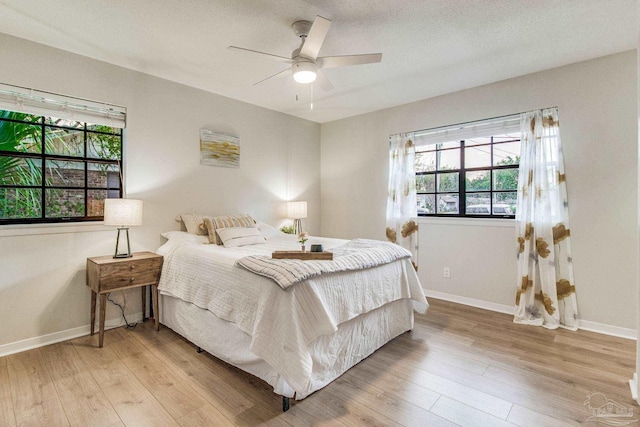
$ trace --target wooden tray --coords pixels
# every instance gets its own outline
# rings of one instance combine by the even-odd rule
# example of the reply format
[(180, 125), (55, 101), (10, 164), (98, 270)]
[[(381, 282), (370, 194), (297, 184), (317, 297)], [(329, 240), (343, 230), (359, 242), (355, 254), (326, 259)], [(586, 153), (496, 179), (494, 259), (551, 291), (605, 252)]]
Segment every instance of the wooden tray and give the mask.
[(333, 252), (314, 252), (304, 251), (306, 252), (298, 251), (276, 251), (272, 253), (272, 259), (287, 259), (310, 260), (333, 260)]

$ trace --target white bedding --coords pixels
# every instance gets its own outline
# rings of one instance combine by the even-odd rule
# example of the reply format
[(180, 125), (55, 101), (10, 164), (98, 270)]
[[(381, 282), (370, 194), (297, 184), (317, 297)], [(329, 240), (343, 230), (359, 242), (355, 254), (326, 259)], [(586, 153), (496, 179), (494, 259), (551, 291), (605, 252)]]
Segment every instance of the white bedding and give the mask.
[(413, 316), (410, 299), (400, 299), (340, 324), (336, 333), (329, 335), (322, 335), (309, 344), (309, 352), (313, 361), (313, 368), (309, 387), (305, 390), (294, 390), (279, 373), (261, 358), (252, 353), (249, 349), (251, 337), (242, 331), (233, 323), (222, 320), (207, 310), (168, 295), (160, 295), (160, 322), (216, 357), (263, 380), (272, 386), (276, 394), (300, 400), (325, 386), (386, 343), (397, 336), (413, 328)]
[[(308, 345), (317, 338), (335, 332), (340, 324), (395, 300), (410, 299), (416, 311), (425, 312), (428, 305), (416, 274), (407, 259), (360, 271), (336, 273), (313, 278), (294, 285), (285, 291), (270, 279), (256, 275), (234, 265), (237, 259), (250, 255), (270, 255), (273, 250), (296, 250), (299, 246), (294, 236), (276, 236), (267, 240), (266, 244), (229, 248), (213, 245), (202, 244), (194, 239), (171, 239), (157, 251), (165, 257), (159, 288), (163, 294), (174, 296), (208, 310), (219, 318), (235, 323), (240, 329), (251, 337), (250, 350), (274, 368), (295, 391), (309, 390), (313, 367), (313, 362)], [(320, 243), (328, 250), (347, 241), (335, 239), (312, 238), (309, 243)]]
[(241, 258), (235, 263), (251, 272), (273, 279), (281, 288), (286, 289), (296, 283), (324, 274), (365, 269), (389, 263), (398, 260), (411, 257), (411, 253), (400, 246), (387, 242), (364, 239), (355, 239), (333, 249), (333, 260), (327, 260), (276, 259), (266, 255), (254, 255)]

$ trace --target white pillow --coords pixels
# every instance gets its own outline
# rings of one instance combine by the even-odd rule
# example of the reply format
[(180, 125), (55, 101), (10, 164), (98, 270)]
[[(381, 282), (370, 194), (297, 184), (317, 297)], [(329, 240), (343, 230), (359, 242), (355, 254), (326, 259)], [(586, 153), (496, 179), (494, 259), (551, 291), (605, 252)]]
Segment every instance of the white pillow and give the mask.
[(169, 231), (161, 233), (161, 236), (169, 240), (178, 241), (188, 241), (201, 244), (209, 244), (208, 236), (203, 236), (192, 234), (182, 231)]
[(231, 227), (229, 228), (217, 228), (216, 232), (222, 241), (223, 245), (228, 248), (257, 244), (265, 243), (266, 239), (256, 227)]
[(281, 235), (284, 235), (285, 233), (270, 225), (260, 221), (256, 222), (256, 226), (263, 236), (268, 239), (269, 238)]

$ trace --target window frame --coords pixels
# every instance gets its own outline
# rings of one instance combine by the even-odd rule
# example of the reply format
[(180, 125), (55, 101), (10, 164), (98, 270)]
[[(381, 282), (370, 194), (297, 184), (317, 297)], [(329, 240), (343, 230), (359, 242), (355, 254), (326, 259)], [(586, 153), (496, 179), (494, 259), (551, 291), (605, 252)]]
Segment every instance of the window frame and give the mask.
[[(472, 138), (448, 141), (446, 144), (457, 142), (458, 146), (441, 148), (444, 143), (436, 143), (424, 145), (427, 149), (416, 151), (416, 155), (425, 152), (435, 152), (436, 163), (433, 171), (416, 172), (416, 195), (418, 200), (420, 195), (433, 196), (435, 213), (418, 213), (418, 217), (482, 218), (503, 219), (515, 219), (515, 212), (511, 215), (494, 213), (494, 198), (494, 193), (512, 193), (517, 197), (517, 188), (508, 190), (494, 189), (494, 171), (519, 169), (520, 163), (509, 165), (494, 165), (494, 147), (503, 144), (512, 143), (516, 141), (521, 142), (521, 137), (497, 142), (493, 139), (502, 135), (497, 133), (484, 138), (490, 138), (490, 142), (483, 144), (465, 145), (466, 141)], [(490, 166), (465, 167), (465, 148), (490, 146)], [(489, 214), (467, 213), (467, 198), (468, 194), (489, 194)], [(468, 190), (466, 186), (468, 172), (488, 171), (489, 175), (489, 189), (473, 190)], [(438, 152), (459, 150), (459, 169), (440, 169)], [(451, 213), (439, 212), (438, 205), (438, 196), (447, 194), (458, 195), (458, 213)], [(438, 176), (444, 173), (458, 173), (458, 191), (439, 191)], [(418, 179), (423, 176), (433, 176), (434, 191), (418, 191)]]
[[(34, 185), (15, 185), (0, 183), (0, 190), (11, 189), (35, 189), (40, 190), (41, 213), (39, 217), (0, 218), (0, 225), (45, 224), (94, 222), (103, 220), (103, 215), (97, 216), (89, 216), (89, 191), (107, 191), (107, 197), (117, 191), (118, 198), (123, 197), (123, 184), (122, 174), (124, 162), (123, 156), (124, 150), (124, 129), (116, 126), (109, 126), (114, 130), (118, 130), (117, 134), (88, 128), (94, 124), (82, 121), (75, 122), (82, 123), (82, 127), (65, 126), (64, 124), (56, 124), (54, 120), (61, 120), (53, 114), (49, 115), (23, 113), (13, 110), (1, 110), (14, 113), (26, 114), (37, 119), (37, 122), (7, 118), (0, 118), (0, 122), (8, 122), (26, 124), (40, 127), (40, 152), (0, 150), (0, 156), (15, 158), (31, 159), (40, 164), (41, 176), (41, 183)], [(47, 190), (75, 190), (83, 192), (84, 216), (69, 216), (47, 217)], [(82, 132), (83, 156), (47, 153), (46, 146), (47, 132), (56, 129), (78, 132)], [(55, 161), (83, 163), (84, 184), (80, 186), (47, 185), (48, 168), (47, 161)], [(119, 137), (120, 142), (116, 160), (89, 156), (89, 135), (106, 135)], [(110, 181), (107, 173), (105, 186), (91, 186), (89, 178), (90, 164), (115, 165), (118, 173), (118, 188), (110, 187)]]

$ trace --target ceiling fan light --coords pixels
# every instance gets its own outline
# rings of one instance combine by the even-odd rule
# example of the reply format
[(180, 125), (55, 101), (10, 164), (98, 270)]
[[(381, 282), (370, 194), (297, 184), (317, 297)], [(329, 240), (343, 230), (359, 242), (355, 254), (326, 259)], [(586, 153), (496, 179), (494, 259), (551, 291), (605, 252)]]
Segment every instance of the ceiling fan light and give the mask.
[(299, 83), (304, 84), (311, 83), (316, 80), (316, 73), (312, 71), (300, 71), (294, 74), (294, 79)]
[(300, 62), (295, 64), (294, 64), (292, 68), (293, 72), (293, 76), (295, 81), (302, 84), (311, 83), (316, 80), (317, 74), (317, 68), (315, 64), (311, 62)]

